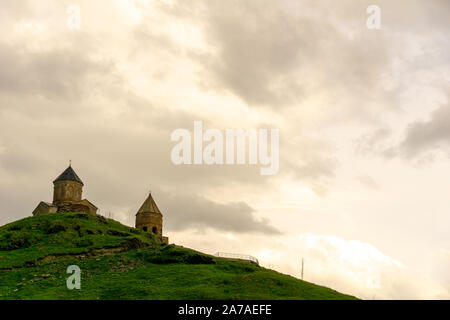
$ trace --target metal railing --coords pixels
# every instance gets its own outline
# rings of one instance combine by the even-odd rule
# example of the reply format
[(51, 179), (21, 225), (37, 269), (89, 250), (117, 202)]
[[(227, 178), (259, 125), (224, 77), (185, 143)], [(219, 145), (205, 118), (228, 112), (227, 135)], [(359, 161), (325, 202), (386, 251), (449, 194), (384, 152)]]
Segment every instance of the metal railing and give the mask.
[(258, 259), (250, 255), (238, 254), (232, 253), (218, 252), (214, 254), (214, 256), (224, 258), (232, 259), (236, 259), (248, 261), (255, 263), (258, 265), (259, 265), (259, 263)]

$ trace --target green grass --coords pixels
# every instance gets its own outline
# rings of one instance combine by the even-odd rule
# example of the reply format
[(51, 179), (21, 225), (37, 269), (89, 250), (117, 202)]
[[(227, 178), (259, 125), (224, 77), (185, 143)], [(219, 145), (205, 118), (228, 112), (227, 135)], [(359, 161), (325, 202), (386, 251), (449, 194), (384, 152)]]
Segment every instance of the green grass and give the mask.
[[(31, 217), (0, 227), (0, 299), (317, 299), (356, 299), (351, 296), (342, 294), (331, 289), (309, 283), (244, 261), (232, 261), (207, 255), (193, 250), (165, 244), (150, 234), (123, 225), (111, 219), (78, 213), (65, 213)], [(81, 270), (81, 290), (68, 290), (66, 284), (68, 265), (78, 265)]]

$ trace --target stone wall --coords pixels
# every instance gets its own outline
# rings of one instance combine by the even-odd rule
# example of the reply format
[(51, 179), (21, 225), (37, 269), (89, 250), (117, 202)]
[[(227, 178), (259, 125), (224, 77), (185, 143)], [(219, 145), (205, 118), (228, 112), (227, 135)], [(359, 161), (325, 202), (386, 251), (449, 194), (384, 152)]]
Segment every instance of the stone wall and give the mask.
[(58, 207), (53, 205), (49, 206), (49, 205), (43, 202), (42, 202), (33, 210), (32, 214), (35, 215), (46, 214), (57, 213)]
[(54, 183), (54, 188), (53, 203), (55, 204), (74, 201), (81, 201), (82, 197), (82, 189), (83, 185), (81, 183), (74, 181), (58, 181)]
[(85, 205), (76, 203), (62, 203), (58, 205), (58, 213), (69, 212), (76, 212), (91, 213), (91, 211), (89, 207)]
[[(159, 236), (160, 237), (162, 237), (162, 214), (158, 213), (138, 213), (136, 216), (136, 228), (149, 232), (153, 233)], [(156, 232), (154, 232), (154, 228), (156, 228)]]

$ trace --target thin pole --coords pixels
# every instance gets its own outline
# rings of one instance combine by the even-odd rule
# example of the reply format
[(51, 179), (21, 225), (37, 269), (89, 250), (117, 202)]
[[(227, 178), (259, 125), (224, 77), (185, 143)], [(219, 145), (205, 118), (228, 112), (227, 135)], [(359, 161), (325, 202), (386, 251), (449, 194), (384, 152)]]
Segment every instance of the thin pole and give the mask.
[(301, 278), (303, 281), (304, 267), (304, 260), (302, 257), (302, 263), (301, 274)]

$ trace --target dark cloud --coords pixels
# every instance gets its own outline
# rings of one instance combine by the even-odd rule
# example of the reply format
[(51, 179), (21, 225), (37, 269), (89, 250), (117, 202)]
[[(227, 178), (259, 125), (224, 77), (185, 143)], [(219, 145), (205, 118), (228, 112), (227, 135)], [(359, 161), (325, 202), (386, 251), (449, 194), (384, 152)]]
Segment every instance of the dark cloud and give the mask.
[(356, 140), (356, 152), (365, 155), (372, 154), (390, 158), (399, 157), (409, 159), (432, 160), (436, 152), (443, 152), (450, 155), (450, 104), (447, 102), (431, 113), (428, 119), (424, 120), (417, 120), (408, 124), (404, 130), (403, 137), (401, 141), (397, 143), (394, 139), (392, 129), (386, 127), (377, 129), (370, 133), (365, 134)]
[[(241, 6), (239, 1), (209, 1), (200, 12), (204, 32), (211, 47), (207, 54), (200, 54), (198, 61), (202, 66), (203, 74), (201, 83), (207, 88), (225, 91), (230, 91), (252, 106), (259, 107), (268, 107), (275, 110), (287, 105), (298, 106), (305, 98), (318, 94), (317, 88), (327, 87), (330, 94), (346, 94), (351, 87), (352, 94), (371, 96), (377, 91), (377, 95), (387, 94), (373, 89), (379, 87), (384, 73), (390, 64), (387, 58), (386, 42), (380, 35), (366, 33), (363, 25), (352, 39), (325, 19), (319, 21), (313, 18), (298, 6), (291, 7), (287, 2), (261, 1), (248, 0)], [(320, 14), (332, 14), (332, 10), (323, 12), (323, 8), (313, 4), (308, 10)]]
[(49, 99), (63, 99), (71, 101), (78, 100), (87, 88), (92, 89), (88, 84), (90, 75), (99, 75), (111, 73), (111, 66), (103, 62), (96, 62), (89, 58), (85, 51), (73, 49), (53, 49), (42, 51), (32, 51), (20, 45), (9, 45), (4, 43), (0, 43), (0, 82), (0, 93), (8, 95), (19, 95), (23, 97), (27, 95), (38, 96), (42, 96)]
[(252, 214), (256, 211), (244, 202), (231, 202), (223, 204), (212, 201), (200, 196), (186, 193), (180, 194), (160, 193), (158, 196), (158, 204), (160, 208), (164, 208), (166, 213), (165, 218), (165, 225), (170, 230), (179, 231), (189, 229), (201, 231), (207, 228), (228, 232), (239, 233), (252, 233), (257, 232), (269, 235), (277, 235), (281, 233), (269, 223), (266, 219), (258, 219)]
[(404, 140), (400, 145), (399, 148), (403, 155), (409, 158), (422, 154), (429, 151), (443, 150), (450, 154), (450, 105), (448, 102), (432, 113), (429, 120), (422, 120), (411, 123), (406, 130), (406, 136)]
[(215, 55), (202, 57), (205, 63), (204, 67), (211, 79), (226, 90), (230, 90), (251, 105), (282, 105), (296, 101), (302, 94), (302, 89), (296, 78), (298, 65), (306, 53), (315, 51), (317, 42), (309, 41), (307, 35), (316, 32), (309, 21), (297, 20), (285, 12), (277, 3), (265, 1), (246, 1), (244, 6), (239, 6), (237, 2), (226, 3), (219, 1), (210, 1), (207, 6), (205, 31), (210, 44), (214, 46)]

